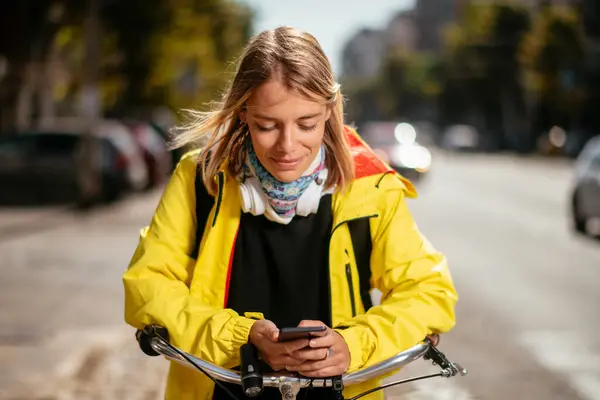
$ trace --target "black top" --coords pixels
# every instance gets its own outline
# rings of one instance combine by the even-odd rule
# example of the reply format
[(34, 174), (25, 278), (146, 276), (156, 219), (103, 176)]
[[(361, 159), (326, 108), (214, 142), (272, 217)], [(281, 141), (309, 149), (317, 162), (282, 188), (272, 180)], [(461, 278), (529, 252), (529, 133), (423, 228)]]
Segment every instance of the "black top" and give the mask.
[[(287, 225), (273, 222), (262, 216), (254, 216), (248, 213), (242, 214), (233, 260), (227, 306), (242, 315), (246, 312), (260, 312), (280, 328), (297, 326), (299, 322), (306, 319), (319, 320), (330, 326), (329, 269), (329, 242), (333, 219), (331, 208), (331, 194), (322, 197), (317, 213), (305, 217), (297, 216)], [(309, 398), (333, 398), (331, 390), (313, 388), (309, 394)], [(261, 399), (281, 400), (281, 396), (277, 388), (265, 388)], [(239, 385), (225, 384), (240, 399), (245, 398)], [(231, 399), (220, 388), (215, 387), (214, 400)], [(266, 364), (262, 364), (262, 372), (271, 372)], [(298, 399), (303, 400), (304, 391), (300, 391)]]

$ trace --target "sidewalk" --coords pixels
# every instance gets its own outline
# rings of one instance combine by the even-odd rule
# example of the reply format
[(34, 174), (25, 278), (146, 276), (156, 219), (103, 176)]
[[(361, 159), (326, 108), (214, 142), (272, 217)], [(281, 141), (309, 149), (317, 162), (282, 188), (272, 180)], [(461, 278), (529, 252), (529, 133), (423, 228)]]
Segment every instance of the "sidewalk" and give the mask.
[(68, 206), (29, 207), (6, 207), (0, 206), (0, 239), (16, 235), (29, 230), (34, 230), (42, 227), (46, 227), (50, 224), (57, 223), (60, 219), (64, 219), (65, 213), (69, 210)]
[(123, 316), (123, 293), (121, 276), (129, 261), (139, 239), (139, 231), (150, 219), (160, 196), (158, 191), (132, 196), (118, 203), (98, 207), (85, 213), (79, 213), (68, 208), (20, 209), (0, 208), (0, 359), (0, 400), (59, 400), (158, 399), (168, 366), (164, 359), (147, 357), (138, 349), (133, 335), (135, 330), (124, 323)]

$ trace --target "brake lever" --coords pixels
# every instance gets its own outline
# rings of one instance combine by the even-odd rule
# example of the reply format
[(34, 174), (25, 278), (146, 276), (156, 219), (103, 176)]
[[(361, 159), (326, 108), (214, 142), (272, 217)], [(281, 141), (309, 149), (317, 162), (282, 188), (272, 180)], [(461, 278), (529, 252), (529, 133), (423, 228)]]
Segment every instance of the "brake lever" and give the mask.
[(457, 363), (450, 362), (446, 356), (441, 351), (436, 348), (436, 344), (439, 343), (439, 337), (435, 344), (428, 336), (427, 340), (430, 344), (429, 348), (423, 357), (426, 360), (432, 360), (433, 365), (437, 365), (442, 369), (441, 374), (442, 377), (453, 377), (460, 373), (461, 376), (464, 376), (468, 374), (468, 371)]

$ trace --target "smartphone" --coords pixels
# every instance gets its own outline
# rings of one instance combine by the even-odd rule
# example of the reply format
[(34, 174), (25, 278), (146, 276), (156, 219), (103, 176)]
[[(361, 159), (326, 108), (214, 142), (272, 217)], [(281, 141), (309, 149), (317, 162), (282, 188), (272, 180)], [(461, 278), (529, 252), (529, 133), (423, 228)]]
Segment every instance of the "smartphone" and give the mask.
[(321, 332), (326, 331), (327, 327), (325, 326), (316, 326), (310, 327), (294, 327), (284, 328), (280, 329), (278, 342), (284, 342), (298, 339), (309, 338), (312, 336), (311, 333)]

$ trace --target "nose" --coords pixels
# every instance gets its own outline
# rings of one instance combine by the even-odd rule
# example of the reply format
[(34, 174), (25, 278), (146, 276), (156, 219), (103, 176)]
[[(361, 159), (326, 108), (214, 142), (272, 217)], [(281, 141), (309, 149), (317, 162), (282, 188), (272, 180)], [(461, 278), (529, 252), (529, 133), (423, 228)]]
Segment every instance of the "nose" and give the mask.
[(279, 136), (277, 142), (277, 146), (281, 152), (290, 153), (293, 151), (294, 133), (292, 126), (290, 124), (286, 124), (279, 132)]

